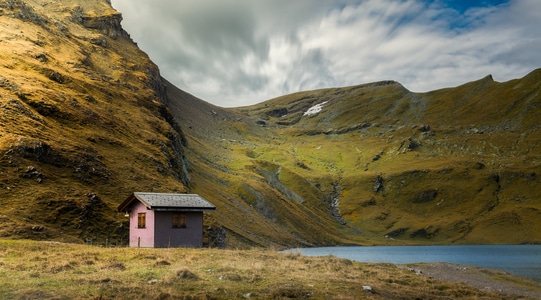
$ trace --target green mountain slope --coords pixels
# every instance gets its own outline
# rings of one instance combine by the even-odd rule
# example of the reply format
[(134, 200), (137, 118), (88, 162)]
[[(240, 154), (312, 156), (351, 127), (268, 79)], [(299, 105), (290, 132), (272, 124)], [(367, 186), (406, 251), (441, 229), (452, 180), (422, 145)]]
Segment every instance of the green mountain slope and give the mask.
[(0, 237), (12, 238), (50, 239), (79, 242), (89, 240), (99, 244), (125, 243), (127, 219), (114, 209), (133, 191), (199, 193), (216, 205), (218, 210), (205, 218), (206, 229), (225, 228), (229, 247), (261, 246), (270, 247), (343, 244), (466, 243), (541, 243), (540, 132), (540, 69), (520, 79), (497, 84), (490, 76), (461, 86), (427, 93), (412, 93), (396, 82), (382, 82), (291, 94), (248, 107), (224, 109), (210, 104), (179, 89), (160, 77), (159, 70), (120, 27), (121, 15), (105, 0), (82, 1), (0, 0), (0, 197)]
[[(190, 144), (189, 151), (206, 158), (205, 152), (214, 154), (210, 161), (194, 161), (194, 169), (212, 166), (195, 179), (203, 184), (193, 188), (202, 194), (210, 186), (219, 191), (206, 196), (221, 201), (228, 199), (233, 203), (237, 200), (251, 207), (242, 216), (234, 217), (241, 224), (246, 216), (261, 215), (303, 242), (310, 244), (347, 243), (540, 243), (541, 200), (539, 184), (541, 128), (535, 117), (541, 115), (540, 100), (541, 70), (537, 70), (523, 78), (503, 83), (494, 82), (490, 76), (458, 87), (423, 93), (412, 93), (396, 82), (381, 82), (350, 87), (303, 92), (281, 97), (248, 107), (222, 110), (191, 99), (201, 110), (184, 114), (181, 109), (171, 109), (184, 127), (189, 140), (198, 140), (197, 144)], [(208, 119), (197, 126), (204, 116)], [(291, 219), (303, 221), (292, 224)]]

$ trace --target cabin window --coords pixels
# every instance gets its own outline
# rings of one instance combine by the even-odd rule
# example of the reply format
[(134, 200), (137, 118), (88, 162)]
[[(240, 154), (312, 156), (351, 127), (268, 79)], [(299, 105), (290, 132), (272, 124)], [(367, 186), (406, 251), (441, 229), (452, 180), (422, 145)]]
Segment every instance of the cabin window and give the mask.
[(183, 213), (173, 213), (172, 220), (172, 227), (175, 228), (186, 228), (186, 215)]
[(138, 228), (146, 228), (146, 213), (138, 213)]

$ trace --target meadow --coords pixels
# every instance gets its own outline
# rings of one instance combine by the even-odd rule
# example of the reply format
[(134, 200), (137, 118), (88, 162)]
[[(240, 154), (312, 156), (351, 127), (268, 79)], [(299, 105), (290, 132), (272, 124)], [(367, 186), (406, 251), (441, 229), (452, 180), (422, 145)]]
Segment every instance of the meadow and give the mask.
[(262, 249), (241, 250), (229, 249), (179, 249), (108, 248), (79, 244), (70, 244), (21, 240), (0, 240), (0, 294), (2, 299), (288, 299), (454, 299), (458, 298), (473, 299), (501, 299), (518, 298), (505, 294), (482, 291), (464, 284), (441, 281), (413, 272), (408, 267), (390, 264), (360, 263), (332, 256), (318, 257), (307, 257), (294, 253), (282, 253), (276, 250)]

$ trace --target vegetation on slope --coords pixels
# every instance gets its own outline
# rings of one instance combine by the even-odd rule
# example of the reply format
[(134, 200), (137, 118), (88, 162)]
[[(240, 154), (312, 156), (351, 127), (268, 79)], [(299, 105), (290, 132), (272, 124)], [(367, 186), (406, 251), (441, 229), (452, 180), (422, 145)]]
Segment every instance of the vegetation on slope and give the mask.
[[(201, 141), (189, 150), (198, 153), (215, 153), (211, 163), (223, 171), (210, 184), (207, 178), (194, 177), (206, 187), (197, 190), (203, 193), (208, 185), (222, 186), (229, 199), (241, 199), (250, 207), (245, 214), (261, 215), (297, 237), (299, 243), (313, 244), (352, 243), (402, 244), (485, 243), (540, 243), (541, 193), (539, 182), (541, 133), (535, 116), (540, 114), (541, 70), (537, 70), (523, 78), (503, 83), (494, 82), (490, 76), (461, 86), (425, 93), (412, 93), (396, 82), (391, 81), (291, 94), (248, 107), (223, 110), (206, 106), (192, 97), (189, 101), (199, 107), (200, 111), (184, 114), (172, 109), (181, 124), (188, 124), (206, 114), (211, 120), (201, 129), (191, 125), (184, 127), (188, 138)], [(189, 99), (186, 95), (172, 95), (170, 99), (184, 98)], [(302, 220), (301, 224), (291, 224), (292, 218)], [(319, 106), (314, 114), (305, 113)], [(305, 221), (302, 216), (308, 216), (313, 222)], [(207, 163), (193, 161), (198, 166)]]
[[(489, 77), (457, 87), (425, 93), (412, 93), (394, 81), (295, 93), (248, 107), (226, 109), (217, 107), (184, 92), (161, 78), (157, 68), (120, 27), (121, 16), (106, 0), (78, 1), (9, 0), (0, 2), (0, 183), (0, 236), (13, 237), (121, 243), (127, 235), (126, 219), (114, 210), (132, 191), (177, 192), (198, 192), (218, 207), (216, 212), (206, 217), (206, 225), (226, 229), (228, 246), (302, 246), (342, 244), (541, 243), (540, 136), (539, 126), (541, 70), (537, 70), (523, 78), (498, 84)], [(305, 114), (312, 107), (314, 114)]]
[(2, 43), (0, 50), (0, 200), (1, 236), (80, 241), (87, 239), (98, 239), (119, 242), (127, 233), (125, 221), (121, 214), (115, 212), (116, 207), (133, 191), (185, 191), (186, 174), (182, 160), (183, 134), (164, 104), (166, 101), (158, 69), (120, 27), (121, 16), (105, 1), (29, 1), (11, 0), (0, 2), (0, 39)]

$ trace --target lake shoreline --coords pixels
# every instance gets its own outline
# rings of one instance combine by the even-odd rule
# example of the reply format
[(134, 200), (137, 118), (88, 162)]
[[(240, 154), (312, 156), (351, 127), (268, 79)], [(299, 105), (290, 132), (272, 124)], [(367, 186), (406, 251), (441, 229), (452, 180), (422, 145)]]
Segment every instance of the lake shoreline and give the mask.
[(467, 265), (499, 270), (529, 279), (541, 283), (541, 245), (456, 245), (434, 246), (411, 246), (344, 246), (304, 248), (291, 249), (283, 252), (297, 253), (307, 256), (334, 256), (360, 262), (379, 263), (407, 264), (446, 262), (452, 264)]
[(483, 291), (501, 293), (537, 299), (541, 299), (541, 285), (536, 281), (506, 272), (498, 270), (468, 265), (455, 264), (444, 262), (433, 262), (429, 263), (425, 263), (398, 265), (400, 267), (407, 268), (411, 273), (449, 282), (463, 283)]

